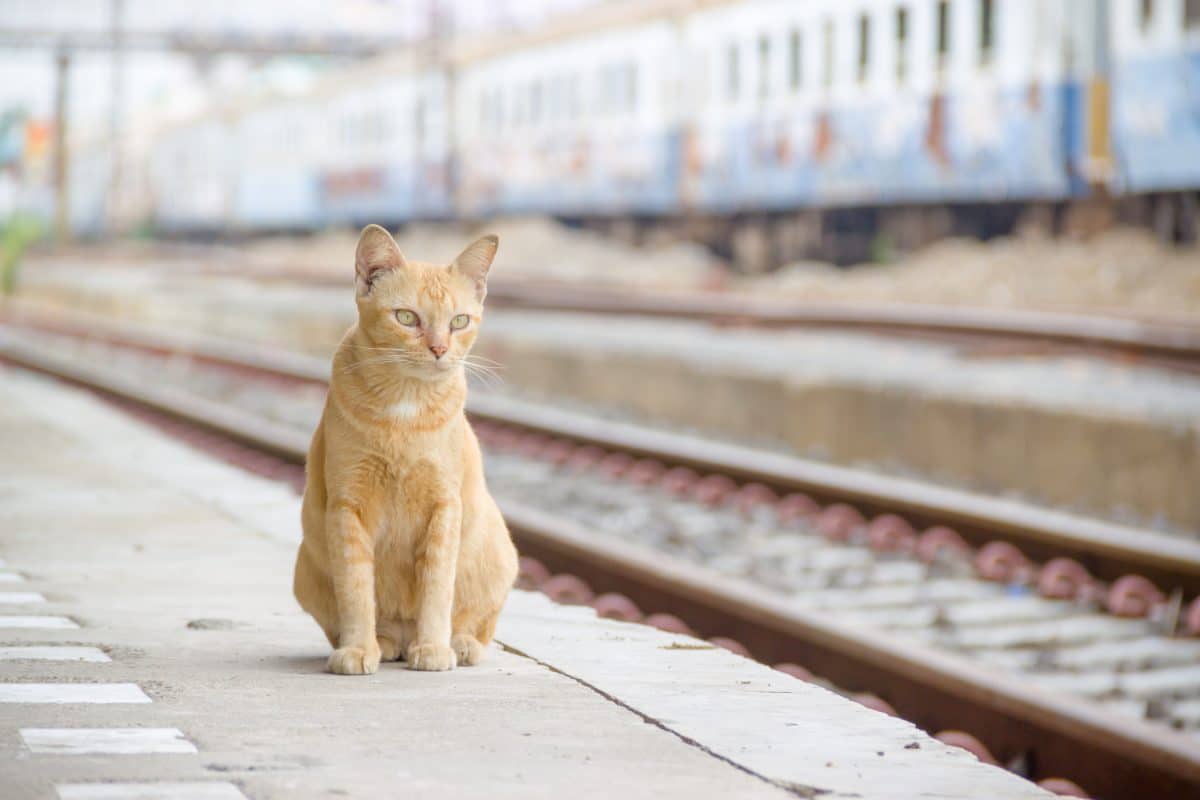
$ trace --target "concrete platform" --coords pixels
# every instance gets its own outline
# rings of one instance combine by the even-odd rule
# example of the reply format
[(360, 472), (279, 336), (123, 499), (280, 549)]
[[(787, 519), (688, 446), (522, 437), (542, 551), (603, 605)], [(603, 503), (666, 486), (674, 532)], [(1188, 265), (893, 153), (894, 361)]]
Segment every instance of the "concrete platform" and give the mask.
[(501, 624), (499, 642), (482, 666), (445, 673), (414, 673), (392, 663), (366, 679), (324, 674), (327, 644), (289, 595), (292, 550), (297, 537), (298, 500), (288, 488), (247, 474), (180, 445), (85, 394), (0, 366), (0, 556), (25, 591), (0, 607), (0, 617), (38, 615), (79, 625), (0, 629), (0, 797), (23, 798), (624, 797), (1021, 798), (1050, 797), (1027, 782), (935, 741), (908, 725), (719, 649), (644, 627), (596, 619), (589, 609), (555, 606), (539, 595), (514, 591)]
[[(701, 323), (492, 309), (475, 352), (499, 362), (504, 387), (537, 398), (580, 403), (594, 409), (780, 449), (842, 465), (866, 467), (986, 493), (1011, 492), (1030, 501), (1119, 522), (1200, 535), (1200, 378), (1084, 357), (1005, 352), (930, 342), (834, 332), (720, 329)], [(62, 308), (90, 312), (327, 355), (355, 316), (351, 294), (347, 291), (181, 273), (166, 265), (117, 266), (45, 261), (31, 262), (22, 277), (21, 298)]]

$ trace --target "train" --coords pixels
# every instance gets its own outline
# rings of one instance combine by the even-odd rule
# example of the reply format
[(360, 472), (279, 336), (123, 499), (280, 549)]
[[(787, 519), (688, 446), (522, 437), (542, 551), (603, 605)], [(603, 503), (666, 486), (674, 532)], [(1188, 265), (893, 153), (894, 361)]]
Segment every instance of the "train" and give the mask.
[[(215, 103), (201, 114), (163, 126), (145, 138), (131, 204), (152, 229), (168, 236), (313, 230), (339, 225), (539, 214), (639, 235), (666, 227), (727, 249), (749, 267), (818, 253), (842, 261), (869, 256), (882, 237), (899, 247), (949, 233), (1000, 234), (1034, 219), (1059, 228), (1094, 214), (1146, 223), (1170, 240), (1194, 239), (1200, 172), (1200, 0), (638, 0), (609, 3), (550, 22), (540, 29), (425, 47), (344, 68), (304, 92)], [(74, 227), (81, 233), (103, 230), (108, 215), (111, 149), (97, 145), (75, 152), (71, 192)]]

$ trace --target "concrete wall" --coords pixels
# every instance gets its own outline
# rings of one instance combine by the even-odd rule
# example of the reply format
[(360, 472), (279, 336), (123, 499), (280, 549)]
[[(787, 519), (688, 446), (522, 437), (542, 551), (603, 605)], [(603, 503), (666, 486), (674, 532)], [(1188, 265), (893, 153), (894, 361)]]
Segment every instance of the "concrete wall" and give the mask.
[(737, 375), (675, 358), (626, 352), (597, 353), (562, 340), (536, 343), (493, 335), (483, 337), (476, 351), (503, 364), (506, 385), (549, 398), (563, 398), (730, 438), (763, 444), (844, 465), (863, 466), (985, 492), (1015, 492), (1039, 502), (1110, 518), (1200, 533), (1200, 434), (1195, 428), (1133, 418), (931, 392), (915, 394), (911, 388), (765, 376), (757, 373)]

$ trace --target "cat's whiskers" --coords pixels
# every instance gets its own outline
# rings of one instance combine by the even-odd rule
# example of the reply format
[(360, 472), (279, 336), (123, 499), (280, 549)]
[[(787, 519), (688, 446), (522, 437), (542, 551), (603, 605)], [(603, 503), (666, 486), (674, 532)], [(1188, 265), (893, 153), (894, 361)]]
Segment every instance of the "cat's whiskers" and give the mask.
[(503, 382), (496, 369), (491, 367), (476, 363), (466, 357), (458, 359), (458, 364), (462, 366), (465, 372), (469, 375), (477, 379), (483, 387), (490, 390)]
[(503, 366), (498, 362), (478, 354), (468, 353), (461, 358), (479, 363), (497, 367)]
[[(356, 358), (340, 370), (344, 373), (358, 372), (369, 367), (394, 365), (404, 367), (429, 367), (433, 362), (401, 347), (381, 347), (353, 343), (353, 348), (371, 353)], [(469, 353), (459, 356), (451, 356), (445, 361), (451, 368), (458, 367), (484, 389), (493, 390), (504, 382), (498, 371), (503, 368), (497, 361), (481, 356)], [(398, 387), (393, 380), (385, 380), (364, 388), (373, 396), (390, 396)], [(400, 376), (388, 374), (388, 378), (404, 379)]]
[(499, 372), (493, 368), (467, 362), (461, 362), (461, 365), (468, 373), (478, 375), (484, 375), (495, 378), (500, 378)]

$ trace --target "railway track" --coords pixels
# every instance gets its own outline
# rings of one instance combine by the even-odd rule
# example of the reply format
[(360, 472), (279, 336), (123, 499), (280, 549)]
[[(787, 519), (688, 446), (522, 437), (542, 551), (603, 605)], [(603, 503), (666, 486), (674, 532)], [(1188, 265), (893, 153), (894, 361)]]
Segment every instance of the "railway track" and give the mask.
[(527, 282), (508, 282), (489, 290), (489, 302), (507, 307), (605, 314), (627, 314), (699, 320), (720, 324), (796, 328), (825, 328), (944, 340), (983, 347), (976, 352), (1007, 354), (1013, 352), (1041, 353), (1080, 352), (1186, 372), (1200, 373), (1200, 326), (1112, 316), (1043, 311), (906, 304), (822, 304), (712, 292), (631, 292), (604, 288)]
[[(595, 314), (635, 315), (669, 319), (690, 319), (731, 326), (832, 329), (950, 342), (975, 357), (1080, 354), (1200, 375), (1200, 325), (1182, 320), (1160, 320), (1112, 314), (901, 303), (881, 304), (817, 303), (720, 291), (637, 290), (529, 279), (500, 279), (489, 287), (489, 304), (502, 307)], [(209, 250), (169, 249), (168, 258), (179, 258), (181, 252), (193, 257), (207, 275), (344, 289), (345, 280), (341, 272), (299, 271), (292, 265), (258, 265), (248, 270), (229, 252), (213, 259)]]
[[(638, 617), (641, 608), (673, 615), (704, 636), (735, 636), (750, 654), (769, 663), (795, 661), (851, 690), (868, 690), (887, 700), (898, 713), (928, 729), (967, 728), (1003, 763), (1017, 763), (1030, 776), (1068, 775), (1101, 797), (1185, 796), (1200, 784), (1200, 748), (1194, 739), (1136, 721), (1119, 719), (1074, 698), (1032, 689), (1027, 681), (865, 626), (846, 626), (818, 607), (801, 608), (779, 593), (656, 554), (634, 541), (621, 541), (531, 502), (508, 499), (502, 504), (522, 551), (538, 561), (527, 561), (523, 579), (562, 599), (579, 601), (594, 590), (619, 593), (594, 600), (605, 614)], [(790, 505), (830, 539), (853, 538), (850, 529), (864, 530), (881, 551), (931, 548), (937, 561), (938, 542), (954, 551), (960, 544), (945, 532), (917, 535), (913, 524), (958, 522), (966, 540), (1021, 529), (1029, 545), (1040, 540), (1047, 553), (1098, 551), (1097, 573), (1156, 565), (1167, 591), (1157, 598), (1126, 591), (1156, 610), (1155, 627), (1189, 625), (1178, 613), (1183, 598), (1194, 595), (1198, 558), (1191, 542), (1152, 535), (1150, 544), (1113, 540), (1112, 525), (1039, 539), (1030, 519), (1011, 518), (1007, 527), (986, 527), (1001, 520), (1003, 508), (974, 509), (974, 529), (955, 516), (965, 509), (939, 508), (932, 495), (916, 499), (893, 486), (872, 484), (862, 476), (797, 471), (804, 462), (722, 446), (710, 450), (689, 439), (564, 414), (552, 414), (497, 399), (477, 398), (471, 409), (482, 439), (503, 458), (537, 456), (551, 471), (528, 478), (543, 489), (551, 476), (590, 460), (599, 473), (657, 487), (670, 483), (694, 505), (731, 508), (751, 516), (760, 508), (785, 509), (781, 494), (791, 491)], [(142, 410), (240, 442), (246, 455), (266, 451), (276, 460), (275, 471), (298, 480), (308, 434), (175, 389), (113, 374), (111, 370), (50, 354), (11, 335), (2, 341), (5, 358), (120, 398)], [(162, 356), (181, 355), (224, 369), (289, 385), (322, 386), (326, 366), (299, 357), (283, 365), (277, 354), (194, 340), (147, 339), (115, 326), (86, 325), (82, 331), (56, 320), (24, 318), (44, 332), (80, 335)], [(994, 561), (1003, 569), (1034, 571), (1034, 563), (993, 551)], [(1095, 592), (1098, 585), (1067, 569), (1059, 583)], [(818, 514), (796, 498), (799, 487), (828, 505)], [(985, 546), (970, 554), (976, 564), (985, 561)], [(868, 514), (857, 519), (848, 499)], [(1053, 519), (1032, 520), (1051, 531)], [(705, 471), (719, 474), (724, 480), (700, 477)], [(877, 508), (889, 511), (866, 523)], [(1176, 589), (1174, 606), (1165, 596)]]
[[(1024, 354), (1084, 354), (1200, 375), (1200, 326), (1179, 321), (1168, 322), (1136, 317), (1054, 311), (910, 304), (816, 303), (724, 292), (629, 290), (546, 281), (502, 280), (489, 287), (489, 304), (502, 307), (596, 314), (637, 315), (660, 318), (698, 320), (723, 325), (784, 328), (821, 328), (946, 341), (966, 347), (977, 356)], [(298, 273), (286, 267), (256, 270), (252, 278), (344, 288), (344, 278), (312, 273)], [(228, 268), (221, 273), (245, 276)]]

